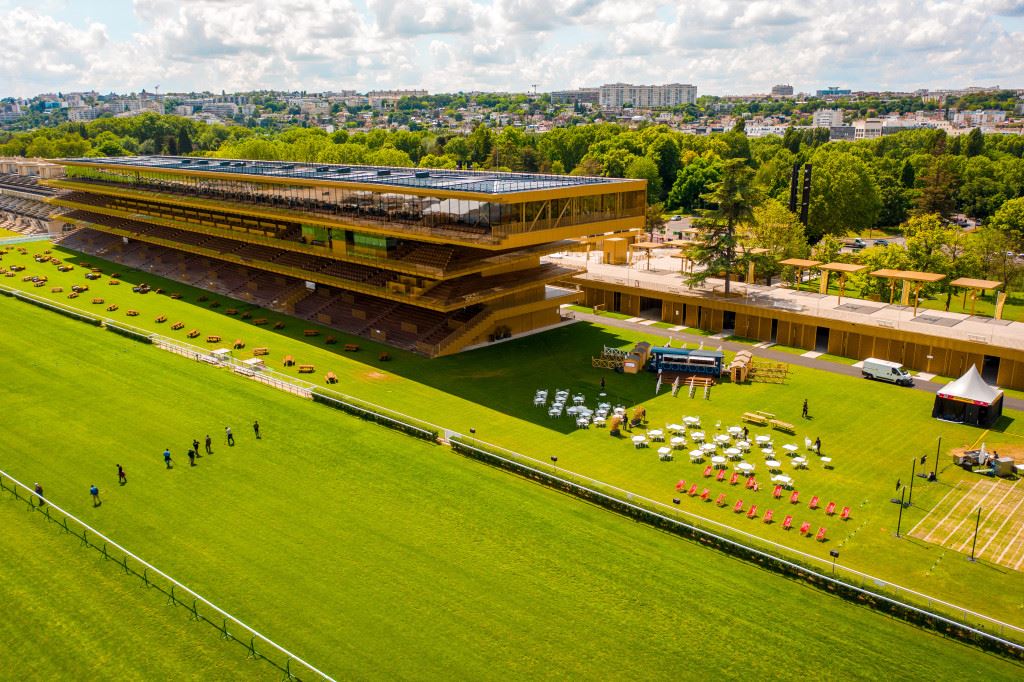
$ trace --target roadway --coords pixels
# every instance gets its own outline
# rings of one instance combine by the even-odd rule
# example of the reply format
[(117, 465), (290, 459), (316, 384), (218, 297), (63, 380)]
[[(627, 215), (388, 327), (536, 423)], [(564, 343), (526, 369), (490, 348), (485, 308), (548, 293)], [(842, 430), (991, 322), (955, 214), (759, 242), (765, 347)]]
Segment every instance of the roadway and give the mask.
[[(645, 333), (669, 334), (674, 338), (692, 345), (702, 343), (706, 346), (720, 346), (725, 350), (735, 351), (746, 350), (754, 352), (756, 357), (853, 377), (861, 377), (861, 370), (850, 365), (817, 358), (811, 358), (766, 348), (754, 348), (749, 344), (717, 339), (706, 336), (688, 333), (684, 331), (668, 332), (664, 329), (620, 319), (573, 311), (575, 319), (586, 321), (606, 326), (622, 328)], [(940, 385), (929, 381), (915, 380), (913, 389), (934, 395)], [(1012, 398), (1004, 394), (1004, 409), (1024, 410), (1024, 399)]]

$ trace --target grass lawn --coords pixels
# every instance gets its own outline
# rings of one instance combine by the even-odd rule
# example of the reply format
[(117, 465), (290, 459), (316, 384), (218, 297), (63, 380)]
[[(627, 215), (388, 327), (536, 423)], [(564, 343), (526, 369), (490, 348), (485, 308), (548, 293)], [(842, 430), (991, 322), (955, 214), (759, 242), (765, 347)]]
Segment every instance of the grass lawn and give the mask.
[(25, 503), (4, 492), (0, 497), (0, 555), (0, 583), (3, 587), (5, 617), (0, 618), (0, 660), (5, 660), (3, 678), (27, 680), (64, 679), (279, 679), (279, 672), (267, 664), (246, 660), (245, 648), (223, 640), (212, 629), (190, 622), (187, 611), (166, 606), (163, 594), (142, 589), (139, 580), (129, 578), (94, 551), (82, 548), (79, 541), (46, 522), (42, 515), (28, 513)]
[[(652, 424), (661, 426), (691, 414), (702, 417), (706, 429), (736, 424), (744, 411), (767, 410), (799, 427), (795, 438), (774, 432), (776, 445), (820, 437), (836, 468), (827, 471), (813, 457), (808, 471), (795, 471), (784, 461), (805, 501), (814, 496), (852, 508), (852, 517), (846, 524), (802, 504), (792, 508), (796, 520), (828, 527), (830, 542), (818, 543), (707, 504), (685, 497), (681, 509), (827, 561), (829, 549), (841, 549), (841, 564), (1013, 623), (1024, 623), (1024, 573), (967, 562), (962, 555), (937, 546), (894, 538), (897, 508), (890, 503), (897, 479), (908, 483), (913, 459), (927, 454), (930, 471), (940, 435), (943, 451), (985, 440), (990, 445), (1024, 439), (1024, 422), (1009, 410), (995, 433), (931, 420), (931, 397), (924, 393), (794, 366), (785, 385), (717, 386), (710, 401), (654, 394), (654, 378), (649, 374), (630, 376), (593, 370), (589, 359), (605, 346), (629, 348), (641, 339), (661, 344), (668, 335), (656, 328), (640, 332), (580, 323), (450, 357), (429, 360), (391, 349), (393, 362), (378, 362), (375, 343), (326, 330), (339, 338), (338, 346), (325, 346), (321, 337), (303, 339), (302, 330), (316, 325), (261, 310), (253, 314), (286, 323), (280, 332), (222, 313), (227, 307), (248, 308), (217, 296), (199, 304), (200, 291), (114, 266), (102, 267), (124, 273), (121, 286), (109, 286), (104, 278), (90, 285), (92, 290), (74, 301), (13, 278), (0, 280), (57, 300), (94, 310), (86, 298), (95, 294), (120, 305), (115, 317), (134, 307), (143, 314), (125, 320), (182, 340), (190, 326), (229, 339), (244, 338), (249, 346), (270, 346), (272, 367), (285, 354), (339, 376), (341, 391), (464, 433), (474, 427), (479, 438), (545, 461), (557, 454), (561, 469), (593, 477), (670, 505), (676, 480), (698, 481), (703, 467), (686, 461), (660, 462), (653, 450), (634, 450), (628, 442), (609, 438), (603, 429), (577, 430), (571, 419), (548, 419), (546, 411), (531, 406), (534, 389), (563, 387), (584, 393), (592, 406), (604, 375), (610, 402), (628, 405), (645, 404)], [(905, 527), (915, 524), (956, 481), (976, 478), (952, 465), (943, 453), (938, 484), (917, 483), (913, 506), (903, 514)], [(1, 263), (24, 262), (28, 273), (46, 273), (54, 286), (85, 282), (81, 266), (68, 274), (11, 252)], [(715, 495), (725, 492), (731, 501), (739, 497), (782, 514), (787, 506), (772, 501), (767, 484), (757, 494), (712, 481), (707, 484)], [(183, 294), (182, 300), (131, 293), (130, 282), (145, 281)], [(80, 338), (109, 335), (80, 324), (66, 347), (76, 354)], [(152, 321), (159, 313), (187, 323), (179, 333)], [(352, 355), (333, 350), (350, 339), (365, 349)], [(203, 384), (181, 394), (183, 399), (202, 400)], [(799, 419), (803, 399), (809, 399), (812, 420)], [(987, 582), (995, 574), (1005, 589), (991, 590)], [(751, 457), (766, 484), (763, 459)], [(70, 262), (101, 261), (70, 254)], [(207, 307), (214, 300), (223, 302), (219, 309)]]
[[(4, 377), (6, 420), (0, 438), (6, 470), (24, 481), (43, 481), (49, 497), (248, 623), (338, 678), (412, 677), (660, 679), (682, 660), (691, 668), (758, 677), (777, 676), (782, 655), (787, 675), (846, 677), (907, 676), (934, 679), (1018, 679), (1021, 667), (923, 632), (684, 541), (405, 436), (13, 300), (0, 297), (1, 328), (33, 331), (0, 336), (0, 376)], [(75, 590), (107, 592), (111, 575), (155, 604), (116, 610), (142, 636), (161, 641), (168, 632), (149, 623), (147, 613), (163, 606), (163, 595), (137, 589), (137, 582), (54, 528), (37, 529), (40, 517), (23, 516), (12, 545), (32, 570), (18, 571), (16, 584), (36, 594), (57, 582), (33, 539), (39, 531), (72, 548), (55, 561), (75, 573)], [(80, 673), (81, 653), (39, 640), (36, 622), (7, 614), (3, 639), (30, 653), (44, 647), (47, 669), (60, 678)], [(189, 440), (213, 433), (216, 451), (191, 469), (181, 454)], [(174, 654), (154, 646), (130, 678), (177, 666)], [(229, 449), (220, 435), (224, 424), (234, 425), (239, 444)], [(159, 453), (169, 445), (177, 458), (176, 468), (165, 470)], [(86, 489), (94, 482), (101, 488), (103, 506), (93, 508)], [(258, 442), (245, 426), (257, 416), (265, 435)], [(54, 619), (73, 622), (73, 609), (57, 605)], [(116, 463), (124, 464), (130, 482), (116, 485)], [(210, 650), (222, 647), (216, 631), (206, 628)], [(94, 565), (79, 568), (74, 556)]]

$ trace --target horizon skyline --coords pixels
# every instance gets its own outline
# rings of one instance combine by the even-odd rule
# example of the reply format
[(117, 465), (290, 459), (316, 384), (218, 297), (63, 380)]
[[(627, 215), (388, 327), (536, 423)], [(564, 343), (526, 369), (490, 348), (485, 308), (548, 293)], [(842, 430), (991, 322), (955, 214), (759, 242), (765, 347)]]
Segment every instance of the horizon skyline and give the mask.
[[(0, 0), (0, 33), (20, 37), (0, 67), (0, 96), (24, 98), (51, 92), (181, 92), (298, 91), (424, 89), (432, 93), (557, 91), (620, 82), (657, 85), (676, 82), (697, 85), (699, 95), (768, 94), (774, 84), (791, 84), (796, 92), (810, 93), (834, 85), (857, 91), (905, 91), (1000, 86), (1007, 89), (1024, 88), (1018, 64), (1024, 63), (1024, 0), (967, 0), (956, 5), (918, 0), (893, 6), (873, 0), (852, 8), (833, 8), (825, 1), (723, 2), (707, 8), (694, 1), (639, 0), (627, 6), (607, 0), (369, 0), (254, 0), (245, 3), (220, 0), (111, 0), (102, 4), (61, 0)], [(779, 55), (793, 55), (780, 65)]]

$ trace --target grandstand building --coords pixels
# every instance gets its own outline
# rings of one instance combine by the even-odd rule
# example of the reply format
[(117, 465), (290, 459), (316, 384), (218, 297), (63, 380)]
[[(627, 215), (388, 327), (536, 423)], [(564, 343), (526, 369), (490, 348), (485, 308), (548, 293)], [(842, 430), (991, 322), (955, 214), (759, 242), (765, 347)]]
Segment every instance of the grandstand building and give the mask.
[(38, 159), (29, 159), (18, 157), (0, 157), (0, 228), (27, 235), (44, 234), (48, 232), (52, 217), (61, 211), (45, 202), (56, 194), (55, 190), (38, 184), (39, 179), (58, 177), (64, 173), (61, 166)]
[(78, 229), (65, 240), (68, 246), (377, 340), (432, 356), (454, 353), (468, 347), (559, 323), (559, 305), (576, 300), (576, 292), (555, 286), (577, 272), (558, 263), (541, 263), (542, 256), (567, 249), (576, 238), (643, 227), (646, 182), (622, 179), (156, 156), (64, 159), (66, 177), (44, 182), (64, 192), (48, 201), (67, 210), (58, 218)]

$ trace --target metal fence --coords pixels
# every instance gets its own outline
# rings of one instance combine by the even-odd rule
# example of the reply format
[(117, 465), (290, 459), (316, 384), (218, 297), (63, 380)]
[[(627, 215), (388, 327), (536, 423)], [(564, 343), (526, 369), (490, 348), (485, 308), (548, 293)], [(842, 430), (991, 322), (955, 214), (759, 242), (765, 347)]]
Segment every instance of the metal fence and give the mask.
[(96, 550), (107, 560), (114, 562), (127, 574), (135, 576), (144, 582), (145, 586), (155, 588), (166, 595), (168, 604), (184, 607), (190, 614), (191, 619), (209, 624), (218, 630), (223, 638), (237, 642), (244, 646), (250, 658), (265, 660), (276, 667), (290, 680), (305, 676), (335, 682), (333, 678), (241, 621), (185, 585), (128, 550), (46, 498), (45, 505), (33, 490), (0, 469), (0, 491), (6, 491), (24, 502), (67, 533), (79, 538), (83, 546)]

